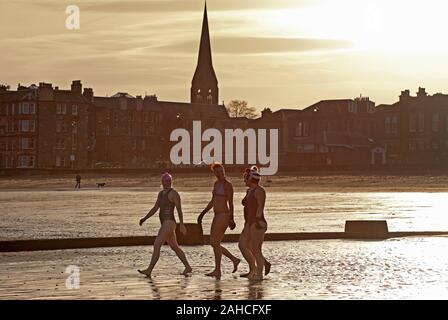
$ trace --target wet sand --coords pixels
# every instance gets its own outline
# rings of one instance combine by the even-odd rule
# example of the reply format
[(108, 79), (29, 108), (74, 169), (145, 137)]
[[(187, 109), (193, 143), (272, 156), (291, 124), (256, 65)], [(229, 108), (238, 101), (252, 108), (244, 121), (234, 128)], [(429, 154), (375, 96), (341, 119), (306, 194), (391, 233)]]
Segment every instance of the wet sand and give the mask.
[[(301, 173), (287, 175), (279, 175), (274, 177), (264, 178), (263, 184), (273, 191), (286, 192), (292, 191), (299, 192), (349, 192), (353, 191), (360, 192), (448, 192), (448, 174), (403, 175), (379, 174), (340, 174), (316, 175)], [(4, 176), (0, 177), (0, 190), (4, 191), (19, 190), (68, 190), (75, 187), (75, 175), (62, 174), (60, 175), (36, 175), (8, 177)], [(148, 191), (158, 190), (160, 186), (159, 175), (130, 174), (126, 175), (110, 174), (97, 174), (89, 173), (82, 176), (82, 187), (89, 189), (97, 188), (96, 182), (106, 182), (106, 188), (144, 188)], [(175, 187), (186, 192), (201, 191), (208, 191), (212, 186), (214, 179), (210, 174), (178, 174), (174, 176), (174, 183)], [(235, 191), (243, 191), (244, 187), (241, 175), (232, 173), (228, 177), (234, 183)], [(268, 179), (273, 181), (268, 184)]]
[[(211, 247), (183, 247), (195, 270), (191, 277), (180, 276), (183, 267), (167, 246), (162, 249), (161, 259), (155, 269), (152, 281), (137, 273), (136, 269), (145, 267), (153, 248), (148, 247), (71, 250), (45, 252), (0, 254), (0, 299), (230, 299), (438, 299), (448, 299), (448, 257), (445, 253), (448, 248), (448, 238), (414, 238), (379, 241), (306, 241), (283, 243), (265, 243), (264, 250), (266, 257), (273, 262), (272, 273), (261, 283), (252, 283), (231, 273), (231, 262), (223, 260), (224, 274), (220, 281), (203, 275), (208, 271), (213, 260)], [(80, 288), (71, 290), (66, 287), (66, 268), (70, 265), (77, 265), (80, 269)], [(236, 245), (228, 244), (229, 249), (240, 256)], [(248, 269), (243, 261), (239, 270), (243, 272)]]

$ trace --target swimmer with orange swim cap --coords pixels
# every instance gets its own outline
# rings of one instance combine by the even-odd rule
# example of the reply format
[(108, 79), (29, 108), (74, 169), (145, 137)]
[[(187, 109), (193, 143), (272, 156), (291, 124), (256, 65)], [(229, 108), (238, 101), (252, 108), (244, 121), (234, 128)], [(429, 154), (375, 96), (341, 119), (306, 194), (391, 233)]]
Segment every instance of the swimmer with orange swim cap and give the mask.
[(176, 230), (176, 222), (174, 214), (174, 208), (178, 209), (177, 210), (180, 222), (180, 230), (182, 234), (186, 234), (186, 228), (183, 222), (183, 216), (181, 206), (181, 200), (177, 191), (173, 189), (172, 184), (173, 178), (168, 172), (161, 175), (161, 179), (163, 190), (159, 192), (156, 203), (146, 216), (139, 221), (140, 226), (149, 218), (155, 214), (159, 209), (159, 217), (161, 225), (156, 239), (154, 243), (154, 249), (150, 263), (147, 269), (138, 271), (146, 276), (151, 277), (153, 269), (159, 259), (161, 247), (165, 242), (169, 244), (171, 248), (182, 262), (184, 264), (185, 268), (182, 274), (187, 275), (192, 272), (192, 270), (183, 251), (179, 246), (177, 242), (175, 230)]

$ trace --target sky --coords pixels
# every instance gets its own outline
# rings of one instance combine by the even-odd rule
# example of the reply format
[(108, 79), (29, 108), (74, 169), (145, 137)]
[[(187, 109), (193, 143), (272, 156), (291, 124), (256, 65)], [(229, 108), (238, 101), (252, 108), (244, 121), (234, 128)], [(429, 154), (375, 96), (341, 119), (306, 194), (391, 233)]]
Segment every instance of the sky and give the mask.
[[(408, 89), (415, 93), (420, 85), (431, 94), (439, 92), (447, 93), (448, 75), (448, 43), (446, 39), (448, 2), (440, 0), (207, 0), (214, 67), (219, 80), (220, 100), (226, 103), (234, 99), (240, 99), (259, 109), (304, 108), (320, 100), (353, 98), (361, 95), (369, 97), (378, 104), (396, 102), (401, 90)], [(188, 102), (192, 76), (196, 67), (204, 4), (204, 0), (126, 0), (0, 0), (0, 83), (29, 85), (33, 83), (48, 82), (63, 88), (68, 88), (72, 80), (82, 80), (84, 86), (93, 88), (96, 95), (112, 95), (118, 92), (127, 92), (132, 95), (156, 94), (160, 100)], [(67, 5), (77, 5), (80, 10), (80, 30), (68, 30), (65, 25)]]

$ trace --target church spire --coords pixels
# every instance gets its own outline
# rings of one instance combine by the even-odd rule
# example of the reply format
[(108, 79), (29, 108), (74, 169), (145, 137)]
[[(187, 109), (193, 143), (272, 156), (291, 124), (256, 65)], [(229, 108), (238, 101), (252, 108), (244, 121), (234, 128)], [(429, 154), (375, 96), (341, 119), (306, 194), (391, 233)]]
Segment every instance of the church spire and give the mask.
[(198, 61), (195, 73), (193, 77), (191, 91), (191, 103), (218, 104), (218, 81), (213, 66), (208, 20), (207, 9), (207, 4), (205, 3), (203, 20), (201, 36), (199, 50)]

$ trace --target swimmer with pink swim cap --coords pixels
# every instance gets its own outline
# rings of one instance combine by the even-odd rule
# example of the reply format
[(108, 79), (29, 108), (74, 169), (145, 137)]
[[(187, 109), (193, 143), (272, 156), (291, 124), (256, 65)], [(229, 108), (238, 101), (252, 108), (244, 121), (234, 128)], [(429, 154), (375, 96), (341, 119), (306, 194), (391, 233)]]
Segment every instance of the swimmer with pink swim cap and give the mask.
[(173, 177), (168, 173), (166, 172), (161, 175), (161, 179), (162, 185), (164, 189), (169, 188), (171, 188), (172, 184)]
[(181, 200), (177, 191), (172, 188), (173, 177), (168, 173), (162, 173), (161, 179), (163, 190), (159, 192), (156, 203), (146, 216), (140, 220), (140, 226), (149, 218), (159, 211), (159, 217), (161, 225), (158, 235), (154, 243), (154, 249), (150, 264), (146, 270), (137, 270), (142, 274), (151, 277), (152, 272), (159, 258), (161, 247), (165, 242), (169, 244), (178, 257), (182, 262), (184, 264), (185, 268), (182, 274), (186, 276), (193, 271), (192, 270), (183, 251), (179, 246), (177, 242), (175, 230), (176, 230), (176, 222), (174, 213), (174, 209), (176, 208), (179, 216), (180, 224), (180, 230), (182, 234), (186, 234), (186, 228), (183, 222), (183, 215), (181, 207)]

